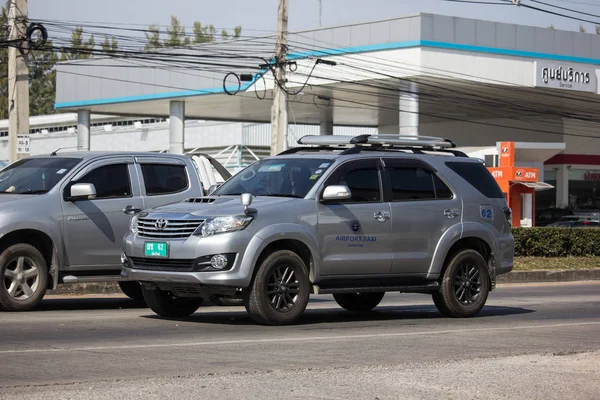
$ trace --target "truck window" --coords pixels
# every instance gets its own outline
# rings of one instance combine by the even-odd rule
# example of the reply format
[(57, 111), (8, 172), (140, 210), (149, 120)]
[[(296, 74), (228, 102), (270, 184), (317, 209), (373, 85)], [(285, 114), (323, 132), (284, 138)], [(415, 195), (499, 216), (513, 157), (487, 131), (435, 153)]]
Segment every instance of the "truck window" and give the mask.
[(114, 164), (99, 167), (91, 171), (75, 183), (90, 183), (94, 185), (96, 190), (96, 200), (101, 199), (127, 197), (131, 197), (132, 193), (128, 168), (128, 164)]
[(447, 166), (459, 175), (466, 181), (484, 195), (489, 198), (504, 198), (504, 195), (493, 177), (483, 164), (470, 162), (446, 162)]
[(188, 179), (185, 166), (181, 165), (155, 164), (141, 164), (142, 173), (147, 196), (177, 193), (186, 190), (188, 187)]

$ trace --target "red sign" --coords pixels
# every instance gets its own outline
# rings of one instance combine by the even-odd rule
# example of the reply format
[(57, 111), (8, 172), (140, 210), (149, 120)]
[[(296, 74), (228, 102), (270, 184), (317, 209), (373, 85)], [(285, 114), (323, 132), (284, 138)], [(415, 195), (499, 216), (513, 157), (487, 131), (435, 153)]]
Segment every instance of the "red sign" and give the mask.
[(499, 167), (513, 167), (515, 160), (515, 149), (514, 142), (500, 142)]
[(594, 171), (588, 171), (584, 173), (584, 180), (587, 181), (600, 181), (600, 172)]

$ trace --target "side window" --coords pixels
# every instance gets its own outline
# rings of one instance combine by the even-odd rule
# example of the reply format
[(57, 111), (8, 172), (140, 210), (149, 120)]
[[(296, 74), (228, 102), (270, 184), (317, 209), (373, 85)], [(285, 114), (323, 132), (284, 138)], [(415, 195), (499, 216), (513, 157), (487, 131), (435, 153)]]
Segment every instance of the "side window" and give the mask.
[(504, 198), (504, 195), (493, 177), (483, 164), (474, 162), (455, 162), (446, 162), (446, 165), (485, 196), (489, 198)]
[(419, 200), (435, 199), (435, 194), (434, 183), (431, 172), (421, 168), (407, 167), (398, 167), (392, 166), (387, 168), (391, 182), (392, 197), (392, 201)]
[(183, 165), (157, 164), (141, 164), (142, 173), (147, 195), (158, 195), (176, 193), (183, 191), (188, 188), (188, 179), (185, 166)]
[(434, 173), (435, 174), (432, 174), (434, 182), (434, 184), (436, 195), (436, 199), (452, 199), (453, 197), (453, 193), (443, 181)]
[(91, 171), (75, 183), (90, 183), (94, 185), (97, 192), (96, 199), (102, 199), (115, 198), (130, 197), (132, 192), (129, 173), (127, 164), (113, 164), (99, 167)]
[(351, 199), (342, 201), (346, 203), (358, 203), (381, 202), (381, 192), (380, 179), (378, 169), (375, 163), (362, 163), (349, 166), (342, 166), (340, 171), (335, 173), (326, 185), (345, 185), (349, 187), (352, 195)]

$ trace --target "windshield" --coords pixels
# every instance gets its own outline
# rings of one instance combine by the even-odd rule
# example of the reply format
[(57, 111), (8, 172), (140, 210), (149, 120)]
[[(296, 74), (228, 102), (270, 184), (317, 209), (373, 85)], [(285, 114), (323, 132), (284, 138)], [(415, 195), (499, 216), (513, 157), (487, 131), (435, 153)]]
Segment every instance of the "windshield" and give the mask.
[(256, 162), (231, 178), (216, 191), (213, 195), (238, 195), (244, 193), (250, 193), (256, 196), (275, 196), (303, 198), (334, 161), (323, 159), (308, 159), (302, 158), (286, 159), (276, 158)]
[(27, 194), (39, 194), (48, 192), (51, 189), (60, 181), (65, 174), (81, 161), (81, 159), (73, 158), (64, 158), (51, 157), (47, 158), (29, 158), (20, 160), (10, 165), (0, 172), (0, 193)]

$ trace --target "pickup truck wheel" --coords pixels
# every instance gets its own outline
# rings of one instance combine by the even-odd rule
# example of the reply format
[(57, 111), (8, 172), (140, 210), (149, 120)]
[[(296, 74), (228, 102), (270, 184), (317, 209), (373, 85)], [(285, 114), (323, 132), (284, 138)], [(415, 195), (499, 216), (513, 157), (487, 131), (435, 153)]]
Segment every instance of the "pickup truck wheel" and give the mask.
[(48, 270), (46, 262), (43, 256), (38, 249), (28, 244), (17, 244), (9, 247), (0, 254), (0, 309), (8, 311), (25, 311), (32, 310), (40, 304), (46, 292), (48, 281)]
[(143, 301), (144, 299), (141, 286), (138, 282), (132, 281), (118, 281), (121, 290), (125, 295), (131, 299), (138, 301)]
[(371, 310), (379, 304), (385, 295), (385, 292), (373, 292), (371, 293), (354, 293), (334, 294), (333, 296), (336, 302), (343, 308), (349, 311), (362, 312), (366, 312)]
[(433, 299), (437, 308), (444, 316), (458, 318), (471, 317), (475, 315), (482, 309), (486, 302), (489, 293), (490, 281), (487, 265), (483, 257), (476, 250), (463, 250), (454, 255), (450, 261), (443, 276), (439, 292), (433, 293)]
[(145, 302), (155, 313), (161, 316), (169, 318), (179, 318), (186, 317), (194, 313), (202, 303), (204, 299), (195, 297), (175, 297), (169, 292), (157, 289), (147, 289), (142, 286), (142, 291)]
[(269, 255), (260, 265), (249, 291), (245, 292), (244, 304), (252, 319), (261, 324), (268, 325), (282, 325), (291, 324), (298, 320), (308, 304), (310, 288), (307, 269), (303, 261), (296, 253), (286, 250), (280, 250)]

